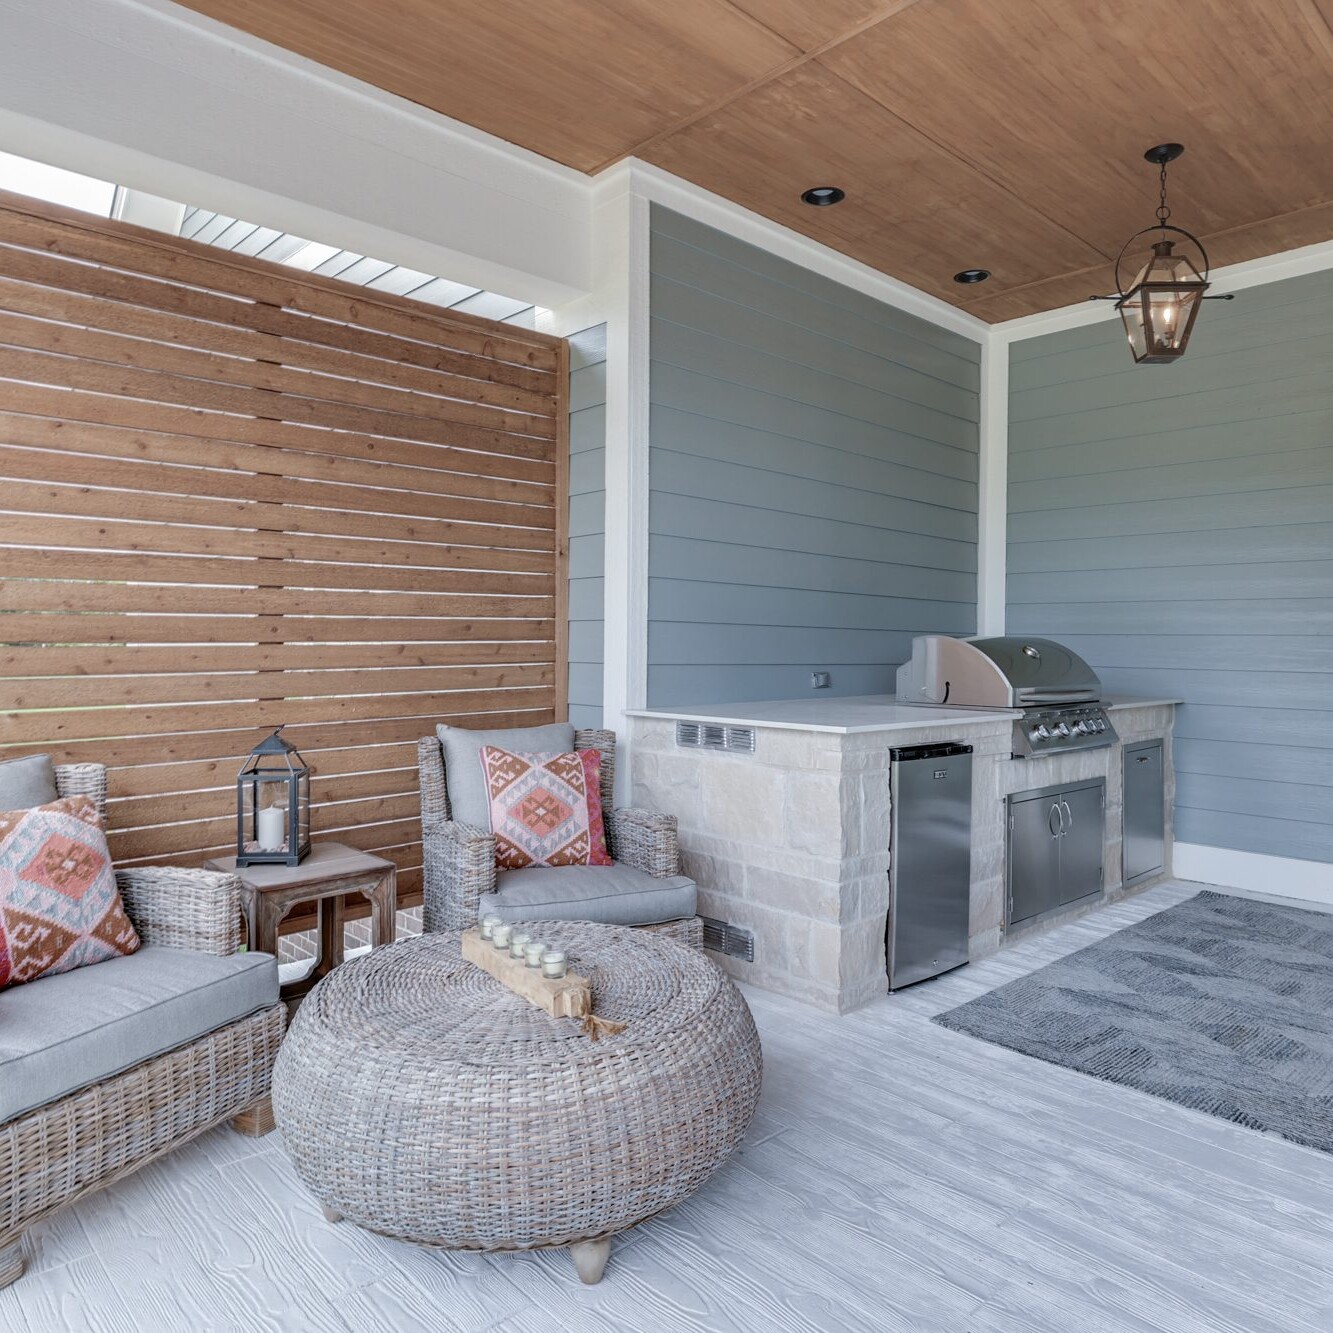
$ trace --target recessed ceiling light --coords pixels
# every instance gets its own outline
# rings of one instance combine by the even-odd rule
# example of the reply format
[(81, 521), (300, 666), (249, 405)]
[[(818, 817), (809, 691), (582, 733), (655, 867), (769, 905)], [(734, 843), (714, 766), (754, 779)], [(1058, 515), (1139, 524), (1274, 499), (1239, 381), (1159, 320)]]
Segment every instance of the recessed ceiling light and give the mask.
[(974, 284), (986, 281), (991, 276), (990, 271), (980, 268), (969, 268), (955, 274), (953, 280), (961, 284)]
[(802, 193), (801, 198), (804, 203), (817, 207), (827, 207), (841, 202), (845, 197), (845, 193), (842, 189), (832, 186), (820, 186), (808, 189)]

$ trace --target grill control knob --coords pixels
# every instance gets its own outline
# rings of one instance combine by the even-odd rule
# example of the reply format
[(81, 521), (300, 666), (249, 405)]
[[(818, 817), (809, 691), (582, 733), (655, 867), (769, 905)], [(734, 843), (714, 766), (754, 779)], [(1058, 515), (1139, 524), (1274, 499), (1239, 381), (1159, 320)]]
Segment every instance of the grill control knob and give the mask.
[(1090, 734), (1091, 729), (1090, 725), (1087, 721), (1080, 719), (1074, 724), (1074, 732), (1079, 735), (1086, 735)]
[(1068, 738), (1071, 734), (1071, 730), (1067, 723), (1061, 721), (1055, 729), (1055, 734), (1061, 737)]
[(1048, 739), (1052, 734), (1049, 728), (1045, 724), (1041, 724), (1033, 730), (1032, 735), (1034, 739), (1041, 740)]

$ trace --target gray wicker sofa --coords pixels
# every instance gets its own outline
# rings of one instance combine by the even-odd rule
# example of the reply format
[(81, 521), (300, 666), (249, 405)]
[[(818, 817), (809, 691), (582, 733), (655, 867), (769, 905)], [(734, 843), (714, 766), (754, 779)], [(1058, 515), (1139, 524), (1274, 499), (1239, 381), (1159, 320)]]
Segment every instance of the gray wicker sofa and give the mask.
[[(243, 1132), (265, 1132), (272, 1124), (267, 1098), (287, 1012), (278, 1001), (277, 961), (269, 955), (239, 953), (239, 883), (229, 874), (154, 866), (115, 872), (122, 899), (143, 943), (135, 954), (0, 990), (0, 1288), (16, 1280), (24, 1270), (21, 1237), (26, 1229), (70, 1201), (111, 1183), (221, 1121), (232, 1119)], [(106, 769), (99, 764), (56, 767), (56, 786), (61, 797), (87, 792), (106, 815)]]
[[(694, 947), (703, 948), (703, 923), (695, 913), (694, 883), (681, 875), (675, 816), (627, 808), (614, 809), (615, 733), (604, 729), (572, 730), (573, 748), (601, 751), (601, 793), (608, 847), (615, 864), (609, 867), (567, 867), (496, 871), (495, 838), (484, 826), (457, 821), (451, 806), (444, 748), (438, 735), (421, 738), (418, 744), (423, 840), (423, 925), (425, 932), (463, 930), (475, 925), (483, 912), (492, 912), (508, 920), (584, 919), (602, 923), (636, 925), (663, 933)], [(498, 745), (504, 733), (492, 733)]]

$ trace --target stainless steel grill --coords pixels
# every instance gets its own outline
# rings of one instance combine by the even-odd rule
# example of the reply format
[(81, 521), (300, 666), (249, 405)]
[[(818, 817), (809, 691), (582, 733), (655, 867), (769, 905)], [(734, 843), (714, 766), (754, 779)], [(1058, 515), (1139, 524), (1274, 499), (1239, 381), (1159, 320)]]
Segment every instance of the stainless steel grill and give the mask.
[(1022, 709), (1023, 715), (1014, 725), (1013, 755), (1022, 758), (1112, 745), (1117, 736), (1100, 701), (1101, 682), (1086, 662), (1069, 649), (1050, 639), (1013, 636), (961, 639), (936, 635), (916, 636), (910, 660), (897, 670), (897, 695), (900, 702), (966, 708)]

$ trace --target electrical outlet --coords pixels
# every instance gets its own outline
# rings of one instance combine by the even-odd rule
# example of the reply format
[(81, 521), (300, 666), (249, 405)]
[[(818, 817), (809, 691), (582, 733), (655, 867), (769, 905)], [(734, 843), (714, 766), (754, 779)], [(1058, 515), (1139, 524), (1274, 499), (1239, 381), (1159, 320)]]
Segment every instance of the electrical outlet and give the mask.
[(811, 673), (811, 689), (824, 689), (830, 687), (830, 673), (825, 671), (816, 671)]

